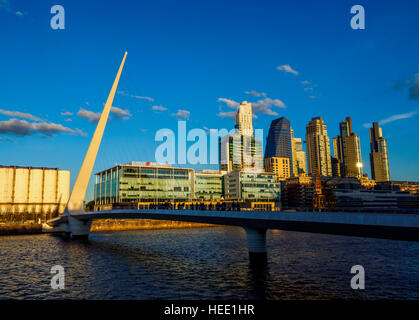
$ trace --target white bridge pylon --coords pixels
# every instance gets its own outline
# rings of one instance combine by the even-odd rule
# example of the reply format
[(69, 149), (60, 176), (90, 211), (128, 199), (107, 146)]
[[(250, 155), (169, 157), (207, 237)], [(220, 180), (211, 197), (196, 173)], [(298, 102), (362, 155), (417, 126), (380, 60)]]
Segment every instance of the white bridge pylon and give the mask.
[(90, 232), (92, 220), (83, 220), (76, 218), (85, 213), (84, 208), (84, 199), (100, 145), (112, 105), (124, 64), (127, 56), (127, 51), (124, 56), (103, 110), (86, 154), (75, 183), (72, 190), (71, 195), (64, 212), (63, 215), (49, 221), (42, 226), (43, 232), (54, 233), (64, 233), (71, 236), (74, 239), (87, 239)]
[(64, 214), (68, 216), (81, 214), (84, 213), (84, 200), (89, 182), (95, 162), (100, 145), (114, 98), (125, 61), (126, 60), (127, 52), (125, 52), (124, 56), (115, 79), (112, 87), (101, 115), (92, 139), (81, 167), (75, 183), (72, 190), (71, 195), (66, 207)]

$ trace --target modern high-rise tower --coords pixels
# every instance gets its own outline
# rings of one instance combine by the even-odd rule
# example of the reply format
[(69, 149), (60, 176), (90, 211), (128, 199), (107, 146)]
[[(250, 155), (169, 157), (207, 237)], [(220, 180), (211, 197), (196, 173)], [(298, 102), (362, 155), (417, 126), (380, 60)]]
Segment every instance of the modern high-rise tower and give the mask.
[(312, 175), (316, 174), (316, 170), (319, 169), (320, 176), (332, 176), (332, 171), (330, 149), (330, 140), (327, 134), (327, 128), (322, 118), (323, 117), (315, 117), (310, 121), (306, 127), (306, 138), (307, 154), (308, 172)]
[(291, 126), (290, 128), (291, 136), (291, 140), (292, 160), (291, 164), (292, 168), (293, 176), (297, 176), (298, 174), (298, 169), (296, 155), (296, 147), (294, 135), (294, 131)]
[(282, 117), (272, 121), (268, 132), (267, 141), (264, 158), (267, 159), (272, 157), (285, 158), (289, 158), (290, 168), (290, 175), (294, 176), (293, 167), (292, 137), (291, 130), (290, 121), (284, 117)]
[(306, 173), (306, 154), (304, 150), (303, 151), (303, 146), (302, 139), (300, 138), (294, 138), (295, 154), (295, 161), (297, 169), (297, 172), (294, 173), (300, 175), (298, 174)]
[(340, 166), (340, 173), (342, 177), (362, 177), (362, 160), (361, 155), (360, 140), (359, 136), (354, 133), (352, 129), (352, 122), (351, 117), (346, 117), (339, 125), (340, 131), (340, 135), (334, 138), (333, 139), (334, 156), (337, 160)]
[(235, 171), (262, 172), (263, 168), (263, 162), (262, 158), (263, 152), (263, 145), (262, 141), (255, 138), (253, 134), (252, 115), (251, 103), (247, 103), (247, 101), (243, 101), (240, 106), (236, 114), (235, 134), (230, 134), (219, 138), (219, 151), (220, 171)]
[(253, 136), (252, 114), (252, 112), (251, 103), (246, 102), (248, 101), (243, 101), (240, 105), (238, 110), (236, 114), (236, 121), (235, 128), (238, 132), (240, 135)]
[(388, 156), (387, 144), (385, 140), (382, 135), (382, 130), (379, 126), (378, 122), (373, 122), (373, 127), (369, 129), (370, 141), (371, 152), (370, 153), (370, 159), (371, 171), (372, 179), (378, 182), (390, 181), (389, 161)]
[(261, 172), (263, 168), (263, 162), (262, 158), (263, 152), (263, 146), (261, 141), (252, 136), (236, 134), (230, 134), (219, 138), (219, 155), (220, 171), (244, 171)]

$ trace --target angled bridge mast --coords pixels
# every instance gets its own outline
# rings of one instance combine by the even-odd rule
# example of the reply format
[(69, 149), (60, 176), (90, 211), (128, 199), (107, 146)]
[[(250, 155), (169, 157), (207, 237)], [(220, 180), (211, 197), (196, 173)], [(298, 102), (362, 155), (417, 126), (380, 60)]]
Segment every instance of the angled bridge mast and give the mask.
[(81, 167), (65, 210), (64, 215), (75, 215), (84, 213), (83, 203), (96, 158), (106, 125), (116, 91), (126, 58), (128, 52), (125, 52), (124, 56), (115, 79), (97, 126), (85, 157)]

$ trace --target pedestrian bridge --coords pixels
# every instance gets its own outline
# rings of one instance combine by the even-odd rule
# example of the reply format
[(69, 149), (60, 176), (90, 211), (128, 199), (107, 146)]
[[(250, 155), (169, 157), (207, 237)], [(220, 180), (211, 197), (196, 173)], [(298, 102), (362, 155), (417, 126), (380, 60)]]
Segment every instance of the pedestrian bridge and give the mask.
[(266, 262), (267, 258), (266, 249), (266, 230), (273, 229), (366, 237), (413, 241), (419, 241), (419, 214), (329, 212), (298, 212), (276, 211), (271, 212), (259, 211), (235, 211), (167, 209), (144, 210), (126, 209), (119, 209), (107, 211), (85, 212), (83, 204), (88, 184), (96, 158), (122, 70), (124, 65), (127, 53), (125, 53), (97, 126), (69, 199), (64, 214), (47, 222), (43, 227), (44, 232), (66, 234), (73, 239), (89, 237), (92, 220), (99, 219), (148, 219), (181, 221), (234, 226), (242, 227), (246, 230), (250, 260)]
[[(244, 227), (248, 242), (249, 257), (251, 261), (267, 262), (266, 237), (266, 230), (271, 229), (341, 235), (398, 240), (419, 241), (419, 214), (414, 214), (380, 213), (338, 212), (297, 212), (275, 211), (271, 212), (255, 211), (221, 211), (156, 209), (150, 210), (124, 209), (93, 212), (87, 212), (83, 214), (79, 214), (75, 217), (62, 216), (48, 222), (48, 226), (44, 226), (44, 232), (64, 233), (75, 238), (87, 238), (90, 230), (92, 220), (99, 219), (149, 219), (191, 222)], [(71, 223), (68, 219), (77, 219), (77, 223)]]
[[(150, 210), (122, 209), (93, 212), (87, 212), (83, 214), (77, 215), (77, 219), (87, 224), (96, 219), (147, 219), (179, 221), (245, 227), (243, 228), (269, 229), (330, 234), (399, 240), (419, 241), (419, 214), (382, 213), (336, 212), (329, 212), (259, 211), (218, 211), (196, 210), (180, 210), (162, 209)], [(49, 226), (55, 226), (68, 222), (67, 217), (63, 216), (49, 221)], [(65, 232), (70, 230), (59, 230), (59, 232)]]

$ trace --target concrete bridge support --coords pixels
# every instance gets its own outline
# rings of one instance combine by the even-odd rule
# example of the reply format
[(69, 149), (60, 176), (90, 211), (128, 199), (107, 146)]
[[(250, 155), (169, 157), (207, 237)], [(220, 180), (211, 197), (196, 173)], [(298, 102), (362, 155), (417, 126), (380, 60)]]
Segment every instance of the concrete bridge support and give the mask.
[(68, 216), (68, 222), (70, 234), (71, 239), (88, 239), (92, 222), (91, 220), (80, 220), (72, 216)]
[(249, 259), (250, 265), (255, 266), (267, 266), (267, 260), (266, 237), (266, 233), (267, 229), (261, 229), (251, 228), (245, 227), (248, 245)]

